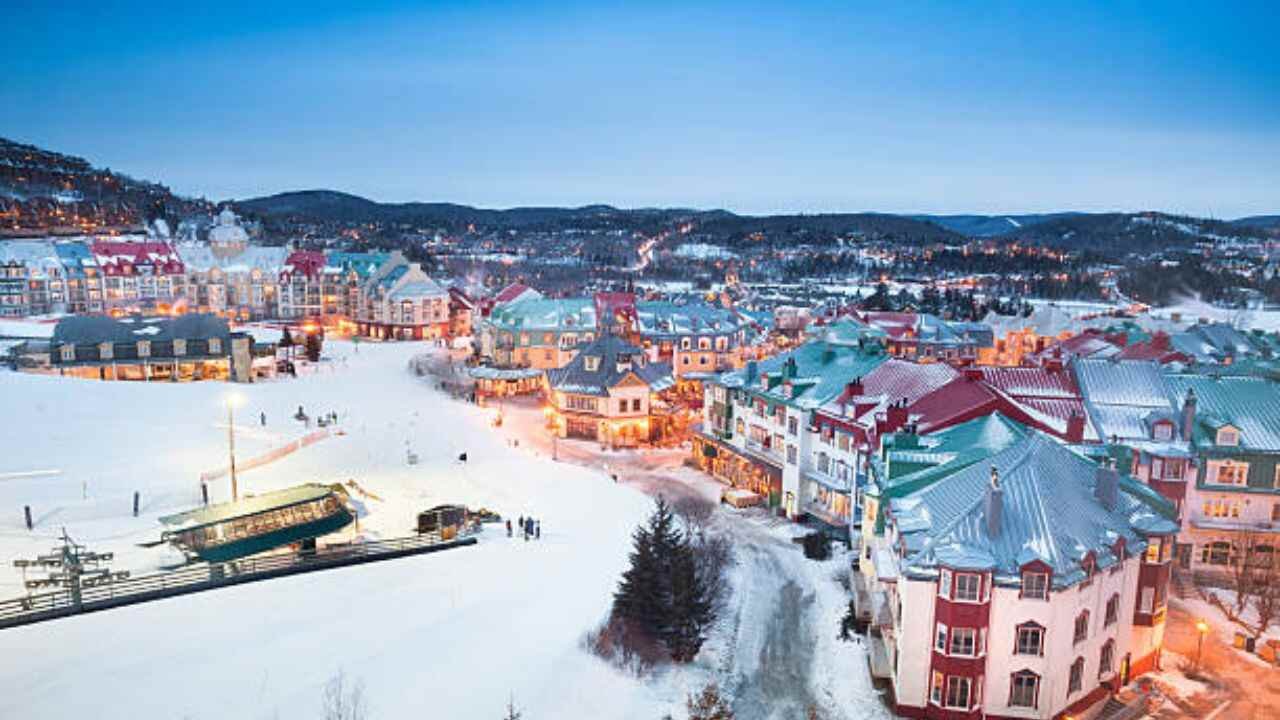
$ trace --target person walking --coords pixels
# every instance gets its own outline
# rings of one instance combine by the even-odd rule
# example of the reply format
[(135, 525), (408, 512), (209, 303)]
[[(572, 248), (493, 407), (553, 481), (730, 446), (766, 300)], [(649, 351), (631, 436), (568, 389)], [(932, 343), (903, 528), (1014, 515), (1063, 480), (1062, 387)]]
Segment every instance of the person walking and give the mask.
[(506, 521), (506, 531), (508, 538), (512, 538), (512, 523), (509, 517)]
[(265, 411), (261, 412), (260, 417), (261, 426), (265, 427), (266, 425), (266, 418)]
[(540, 520), (535, 522), (535, 539), (540, 540)]

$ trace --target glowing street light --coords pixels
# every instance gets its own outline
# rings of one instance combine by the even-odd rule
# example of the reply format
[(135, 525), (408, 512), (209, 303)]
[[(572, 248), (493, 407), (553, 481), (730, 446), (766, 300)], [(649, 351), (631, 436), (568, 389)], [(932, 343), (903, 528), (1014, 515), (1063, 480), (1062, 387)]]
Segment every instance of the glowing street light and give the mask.
[(1202, 619), (1198, 619), (1195, 626), (1199, 634), (1196, 659), (1194, 668), (1197, 672), (1200, 667), (1204, 639), (1209, 629), (1209, 625)]
[(235, 408), (243, 405), (244, 399), (239, 393), (231, 392), (224, 398), (228, 413), (228, 428), (229, 460), (232, 500), (238, 500), (238, 487), (235, 457), (234, 424), (234, 412)]

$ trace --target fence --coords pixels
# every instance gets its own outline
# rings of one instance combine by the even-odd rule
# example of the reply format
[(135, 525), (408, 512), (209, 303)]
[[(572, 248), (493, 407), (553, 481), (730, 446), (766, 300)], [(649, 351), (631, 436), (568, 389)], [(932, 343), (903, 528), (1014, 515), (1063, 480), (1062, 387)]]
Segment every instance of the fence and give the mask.
[(437, 532), (388, 540), (327, 546), (313, 552), (267, 555), (219, 564), (200, 564), (172, 572), (160, 573), (79, 588), (77, 600), (75, 591), (69, 589), (27, 596), (0, 602), (0, 628), (7, 628), (245, 583), (339, 567), (374, 562), (475, 544), (477, 540), (472, 533), (449, 540), (442, 539)]
[[(326, 429), (314, 431), (282, 446), (274, 448), (262, 454), (237, 463), (237, 472), (243, 472), (274, 462), (295, 452), (300, 449), (311, 445), (330, 436), (330, 431)], [(221, 478), (229, 474), (229, 465), (212, 471), (201, 473), (200, 478), (201, 482), (207, 482)]]

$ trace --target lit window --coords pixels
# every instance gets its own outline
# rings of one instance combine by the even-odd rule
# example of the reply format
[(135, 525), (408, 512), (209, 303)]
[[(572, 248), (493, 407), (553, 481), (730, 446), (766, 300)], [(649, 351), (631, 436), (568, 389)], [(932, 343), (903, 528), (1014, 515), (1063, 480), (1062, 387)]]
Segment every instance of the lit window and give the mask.
[(1217, 465), (1215, 474), (1212, 482), (1222, 485), (1235, 485), (1242, 486), (1247, 484), (1248, 471), (1249, 465), (1246, 463), (1234, 462), (1229, 460), (1225, 460)]

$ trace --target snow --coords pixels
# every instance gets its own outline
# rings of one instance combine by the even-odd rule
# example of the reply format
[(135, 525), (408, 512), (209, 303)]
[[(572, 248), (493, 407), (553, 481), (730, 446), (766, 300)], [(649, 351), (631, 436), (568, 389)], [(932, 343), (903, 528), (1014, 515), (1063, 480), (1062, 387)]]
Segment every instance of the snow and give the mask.
[(678, 257), (691, 258), (703, 260), (714, 259), (727, 259), (737, 257), (734, 253), (718, 245), (702, 243), (687, 243), (677, 247), (673, 254)]
[[(603, 619), (627, 557), (631, 529), (647, 514), (652, 502), (637, 484), (614, 483), (604, 469), (553, 461), (530, 443), (508, 444), (512, 423), (493, 429), (494, 410), (451, 401), (405, 369), (425, 344), (352, 343), (330, 340), (318, 372), (250, 385), (215, 383), (110, 383), (0, 372), (0, 392), (8, 407), (0, 454), (0, 598), (21, 594), (21, 577), (10, 560), (48, 551), (63, 528), (93, 550), (116, 552), (115, 569), (151, 573), (178, 559), (172, 550), (137, 546), (160, 536), (158, 517), (197, 506), (199, 474), (226, 465), (226, 397), (233, 392), (244, 398), (235, 420), (237, 457), (250, 458), (305, 434), (292, 415), (300, 404), (311, 415), (337, 411), (341, 434), (239, 476), (241, 492), (262, 492), (309, 482), (356, 481), (380, 500), (365, 498), (359, 531), (370, 538), (408, 535), (418, 510), (445, 502), (489, 507), (507, 516), (534, 514), (543, 524), (541, 541), (509, 539), (495, 526), (474, 547), (239, 586), (2, 631), (0, 718), (313, 718), (319, 715), (321, 687), (339, 671), (365, 686), (372, 718), (415, 718), (427, 708), (448, 708), (450, 717), (499, 717), (510, 695), (527, 717), (615, 717), (651, 720), (667, 713), (682, 717), (685, 696), (713, 678), (742, 696), (742, 720), (775, 716), (769, 694), (753, 705), (751, 689), (774, 678), (836, 718), (888, 717), (870, 685), (862, 646), (833, 639), (848, 595), (832, 578), (849, 562), (846, 555), (825, 563), (807, 562), (789, 538), (796, 526), (755, 514), (721, 514), (749, 557), (734, 570), (734, 612), (723, 620), (696, 663), (641, 680), (620, 672), (580, 649), (581, 636)], [(752, 667), (779, 652), (793, 661), (795, 676)], [(211, 502), (228, 499), (228, 482), (210, 483)], [(29, 533), (22, 523), (22, 505), (31, 505), (37, 528)], [(133, 491), (142, 493), (141, 517), (130, 516)], [(779, 610), (779, 591), (794, 604), (794, 612)], [(418, 465), (406, 464), (408, 451), (419, 455)]]

